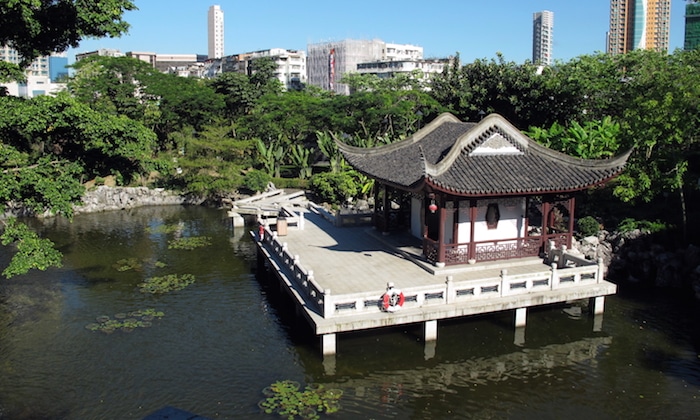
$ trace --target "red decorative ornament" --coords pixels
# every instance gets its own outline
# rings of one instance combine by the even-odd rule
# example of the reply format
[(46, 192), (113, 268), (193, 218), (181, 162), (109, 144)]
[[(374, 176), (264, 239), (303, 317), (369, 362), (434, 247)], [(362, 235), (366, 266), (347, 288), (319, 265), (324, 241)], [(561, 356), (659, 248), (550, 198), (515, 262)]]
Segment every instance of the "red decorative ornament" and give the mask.
[(433, 200), (428, 207), (431, 213), (435, 213), (438, 208), (438, 207)]

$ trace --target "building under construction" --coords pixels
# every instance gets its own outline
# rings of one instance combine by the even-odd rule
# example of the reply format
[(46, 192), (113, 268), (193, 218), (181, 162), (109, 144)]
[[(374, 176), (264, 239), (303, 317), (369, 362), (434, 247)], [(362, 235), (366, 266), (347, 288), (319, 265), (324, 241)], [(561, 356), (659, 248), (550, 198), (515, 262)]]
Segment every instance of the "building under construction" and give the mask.
[(358, 71), (358, 64), (387, 60), (421, 60), (423, 56), (423, 48), (415, 45), (386, 43), (380, 40), (357, 40), (347, 39), (345, 40), (311, 44), (307, 45), (307, 61), (308, 83), (315, 86), (341, 94), (349, 94), (349, 87), (345, 84), (339, 83), (345, 73)]

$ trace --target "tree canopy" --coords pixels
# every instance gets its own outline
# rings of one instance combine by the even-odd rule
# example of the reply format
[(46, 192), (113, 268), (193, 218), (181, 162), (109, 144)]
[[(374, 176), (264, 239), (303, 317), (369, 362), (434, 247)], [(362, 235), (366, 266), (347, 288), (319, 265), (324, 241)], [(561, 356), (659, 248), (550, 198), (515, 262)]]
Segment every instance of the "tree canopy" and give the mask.
[[(414, 133), (442, 112), (450, 111), (465, 121), (477, 122), (488, 113), (498, 112), (534, 139), (551, 148), (582, 158), (607, 158), (633, 148), (628, 168), (610, 187), (618, 199), (631, 203), (645, 203), (676, 196), (684, 219), (700, 173), (700, 88), (694, 77), (700, 70), (700, 51), (667, 54), (637, 50), (617, 57), (601, 54), (583, 56), (548, 67), (508, 62), (502, 55), (461, 65), (458, 57), (439, 75), (426, 82), (418, 73), (383, 79), (372, 75), (349, 74), (342, 81), (351, 87), (350, 95), (339, 95), (310, 86), (286, 92), (277, 79), (275, 62), (268, 58), (253, 61), (247, 73), (224, 73), (209, 81), (161, 73), (146, 63), (132, 58), (92, 57), (78, 62), (65, 94), (28, 100), (0, 96), (0, 200), (21, 201), (40, 212), (44, 209), (70, 214), (70, 203), (82, 193), (81, 181), (112, 173), (125, 185), (152, 171), (159, 171), (158, 185), (201, 194), (223, 194), (242, 186), (261, 188), (272, 177), (274, 182), (318, 189), (329, 197), (344, 197), (350, 193), (367, 194), (372, 182), (349, 169), (333, 147), (335, 137), (355, 146), (366, 147), (398, 141)], [(7, 240), (15, 244), (26, 231), (12, 227)], [(18, 77), (14, 69), (0, 66), (0, 78)], [(26, 0), (12, 2), (14, 8), (34, 4)], [(130, 2), (113, 2), (129, 11)]]
[(23, 59), (19, 67), (24, 67), (38, 56), (63, 51), (70, 47), (77, 47), (81, 39), (92, 37), (119, 37), (128, 30), (129, 24), (121, 18), (124, 12), (137, 9), (133, 1), (124, 0), (2, 0), (0, 10), (0, 44), (12, 46)]

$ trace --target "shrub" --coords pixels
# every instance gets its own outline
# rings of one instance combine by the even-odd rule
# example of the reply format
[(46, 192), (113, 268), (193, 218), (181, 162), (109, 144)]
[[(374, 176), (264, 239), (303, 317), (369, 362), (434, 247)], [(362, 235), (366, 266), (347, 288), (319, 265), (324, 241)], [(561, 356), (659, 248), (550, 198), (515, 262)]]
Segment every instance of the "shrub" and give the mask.
[(655, 233), (660, 232), (667, 229), (668, 227), (666, 224), (658, 220), (653, 222), (646, 220), (636, 220), (632, 218), (626, 218), (620, 222), (617, 228), (618, 232), (627, 232), (632, 231), (637, 229), (651, 233)]
[(309, 184), (308, 180), (299, 178), (273, 178), (272, 183), (278, 188), (304, 189), (308, 188)]
[(590, 216), (585, 216), (577, 221), (579, 235), (580, 234), (582, 237), (593, 236), (597, 235), (600, 230), (600, 224), (594, 217)]
[(260, 192), (265, 190), (272, 179), (270, 175), (263, 171), (259, 170), (253, 169), (246, 174), (243, 180), (243, 185), (248, 189), (255, 192)]
[(340, 203), (351, 197), (355, 197), (359, 191), (359, 186), (354, 172), (343, 172), (337, 173), (325, 172), (313, 175), (310, 181), (310, 190), (322, 200), (332, 204)]

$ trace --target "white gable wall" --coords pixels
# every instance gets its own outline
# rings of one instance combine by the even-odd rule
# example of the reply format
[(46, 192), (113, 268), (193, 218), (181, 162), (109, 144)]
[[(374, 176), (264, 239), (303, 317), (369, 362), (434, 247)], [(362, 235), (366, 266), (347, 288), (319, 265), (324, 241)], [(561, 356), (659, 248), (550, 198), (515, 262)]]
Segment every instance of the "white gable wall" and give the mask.
[[(520, 238), (524, 237), (525, 233), (524, 219), (525, 213), (525, 198), (509, 198), (505, 199), (500, 199), (478, 200), (477, 205), (477, 216), (474, 226), (474, 237), (476, 242)], [(499, 209), (500, 217), (496, 229), (489, 229), (486, 220), (486, 212), (489, 204), (497, 202)], [(460, 218), (460, 243), (463, 237), (461, 232), (463, 229), (468, 232), (470, 227), (468, 221), (462, 223)], [(470, 241), (467, 235), (465, 242)]]

